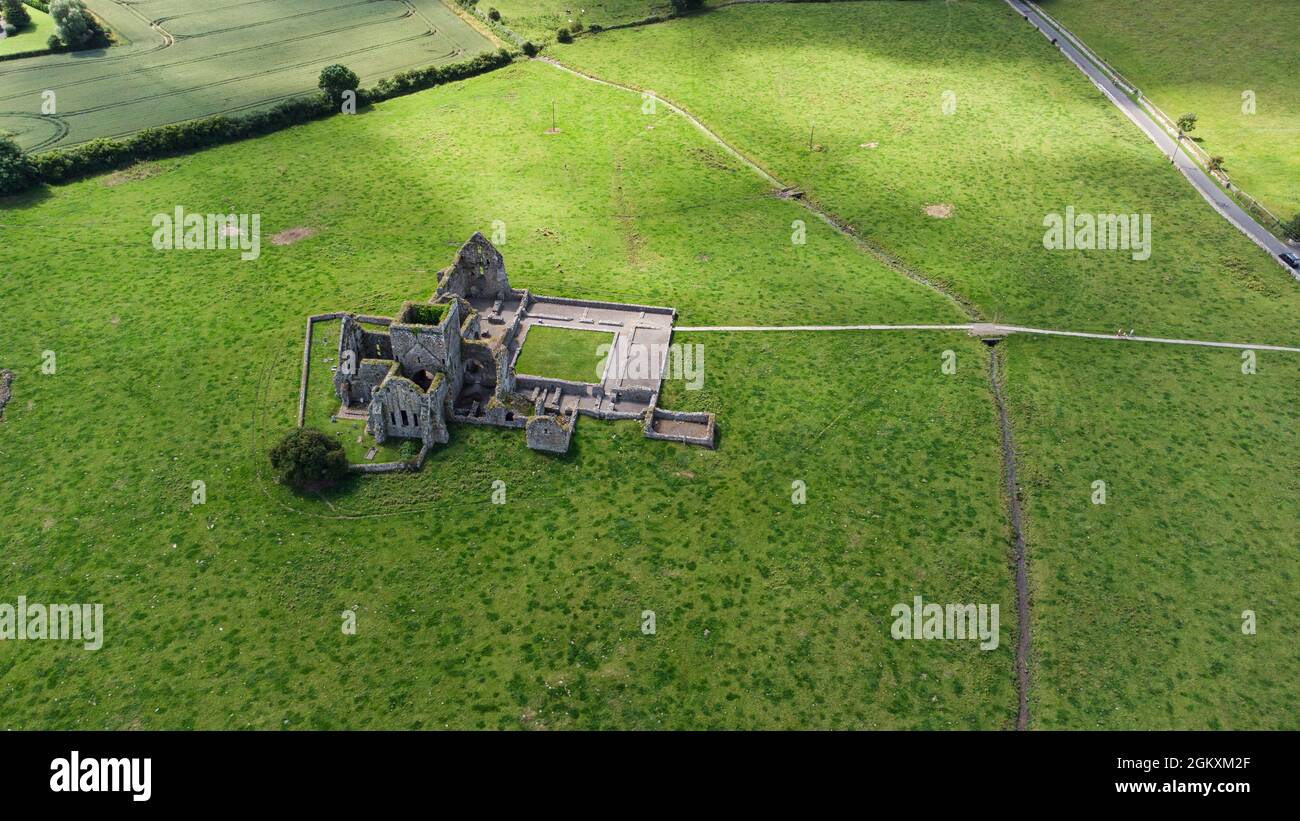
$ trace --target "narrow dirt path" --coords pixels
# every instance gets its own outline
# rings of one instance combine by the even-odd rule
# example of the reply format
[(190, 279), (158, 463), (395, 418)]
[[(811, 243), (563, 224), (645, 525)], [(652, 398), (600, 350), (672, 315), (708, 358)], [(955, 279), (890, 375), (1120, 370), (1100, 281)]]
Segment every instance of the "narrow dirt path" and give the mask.
[(1001, 355), (995, 350), (990, 350), (990, 380), (998, 412), (1002, 441), (1003, 475), (1011, 528), (1018, 620), (1018, 636), (1015, 665), (1019, 697), (1016, 730), (1027, 730), (1029, 719), (1028, 696), (1030, 685), (1028, 662), (1030, 651), (1030, 627), (1029, 612), (1030, 602), (1027, 575), (1026, 545), (1023, 533), (1013, 438), (1001, 389), (998, 364)]

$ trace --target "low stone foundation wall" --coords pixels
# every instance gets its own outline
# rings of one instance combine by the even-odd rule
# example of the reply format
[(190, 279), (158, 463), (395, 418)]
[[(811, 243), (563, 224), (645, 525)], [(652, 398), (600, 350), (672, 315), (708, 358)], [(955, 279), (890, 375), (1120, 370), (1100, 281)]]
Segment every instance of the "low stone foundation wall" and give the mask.
[[(708, 412), (681, 412), (656, 408), (646, 416), (643, 431), (646, 438), (690, 444), (711, 448), (715, 448), (715, 415)], [(655, 430), (655, 422), (682, 423), (683, 432), (668, 432)]]

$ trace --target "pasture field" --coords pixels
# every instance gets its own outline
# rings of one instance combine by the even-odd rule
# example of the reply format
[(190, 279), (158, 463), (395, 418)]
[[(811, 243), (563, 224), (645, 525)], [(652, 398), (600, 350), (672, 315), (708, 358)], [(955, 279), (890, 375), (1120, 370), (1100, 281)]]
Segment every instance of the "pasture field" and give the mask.
[[(972, 301), (989, 319), (1100, 332), (1134, 328), (1138, 334), (1290, 342), (1277, 338), (1300, 311), (1300, 292), (1283, 269), (1222, 219), (1129, 121), (1002, 0), (876, 1), (855, 3), (759, 4), (735, 6), (647, 27), (608, 32), (549, 50), (562, 62), (600, 77), (650, 90), (687, 109), (786, 183), (799, 188), (856, 229)], [(1151, 214), (1151, 256), (1143, 261), (1122, 250), (1070, 251), (1044, 249), (1044, 218), (1073, 206), (1077, 213)], [(927, 214), (930, 206), (952, 206), (946, 219)]]
[[(1300, 444), (1300, 354), (1258, 352), (1258, 373), (1242, 374), (1241, 352), (1093, 341), (1013, 338), (1006, 342), (1008, 396), (1017, 435), (1021, 492), (1030, 556), (1034, 658), (1031, 712), (1038, 728), (1068, 729), (1297, 729), (1295, 675), (1300, 655), (1295, 639), (1300, 623), (1293, 603), (1300, 572)], [(1245, 635), (1243, 613), (1255, 613), (1257, 634)], [(1095, 481), (1105, 481), (1105, 504), (1094, 504)]]
[(587, 0), (578, 4), (562, 0), (479, 0), (478, 7), (485, 13), (494, 6), (501, 14), (503, 23), (513, 31), (538, 43), (553, 41), (559, 27), (572, 27), (575, 22), (580, 22), (586, 27), (597, 25), (604, 27), (638, 21), (654, 15), (666, 15), (671, 13), (671, 4), (666, 0)]
[[(771, 197), (759, 181), (672, 113), (641, 114), (639, 98), (532, 63), (383, 103), (371, 111), (4, 201), (5, 236), (15, 238), (0, 298), (25, 331), (0, 336), (0, 361), (18, 373), (0, 437), (6, 481), (0, 484), (0, 590), (34, 600), (103, 602), (108, 636), (95, 654), (57, 642), (0, 642), (0, 695), (6, 728), (597, 727), (1008, 727), (1014, 718), (1015, 619), (985, 349), (961, 333), (680, 335), (706, 348), (704, 389), (666, 383), (666, 406), (716, 411), (721, 431), (717, 451), (646, 440), (637, 424), (583, 420), (564, 458), (529, 452), (519, 432), (456, 425), (420, 473), (353, 481), (321, 497), (296, 495), (269, 481), (268, 448), (295, 420), (304, 318), (335, 309), (387, 312), (433, 291), (436, 272), (470, 233), (504, 220), (511, 282), (541, 293), (676, 305), (687, 323), (862, 319), (959, 320), (950, 302), (886, 270), (816, 219), (808, 219), (808, 245), (791, 245), (790, 222), (809, 216), (797, 203)], [(266, 235), (305, 226), (317, 233), (292, 244), (264, 243), (257, 261), (218, 251), (154, 251), (149, 219), (180, 204), (195, 212), (228, 207), (261, 213)], [(890, 608), (920, 592), (935, 600), (1000, 603), (1000, 647), (985, 653), (969, 642), (893, 641)], [(362, 177), (352, 160), (359, 151), (392, 174)], [(343, 609), (358, 613), (357, 636), (339, 632)], [(489, 504), (493, 479), (507, 482), (507, 504)], [(942, 351), (958, 353), (958, 374), (941, 374)], [(644, 609), (657, 612), (657, 635), (640, 633)], [(560, 134), (549, 134), (551, 99), (560, 101)], [(57, 352), (57, 373), (41, 374), (42, 351)], [(792, 505), (793, 481), (806, 482), (807, 505)], [(206, 482), (206, 505), (192, 504), (193, 481)]]
[(12, 36), (0, 39), (0, 56), (42, 49), (46, 47), (49, 37), (55, 33), (55, 27), (51, 17), (38, 9), (28, 6), (27, 10), (32, 23)]
[[(916, 267), (945, 281), (990, 317), (1042, 327), (1188, 337), (1293, 344), (1300, 299), (1292, 279), (1211, 210), (1091, 85), (999, 2), (871, 3), (735, 7), (645, 29), (611, 32), (553, 51), (567, 63), (599, 77), (652, 90), (687, 108), (750, 157)], [(1295, 468), (1300, 463), (1294, 354), (1265, 355), (1273, 373), (1241, 376), (1239, 352), (1173, 354), (1159, 347), (1015, 338), (1005, 344), (1008, 404), (1017, 441), (1031, 571), (1033, 727), (1295, 727), (1282, 705), (1295, 697), (1284, 673), (1296, 660), (1276, 643), (1291, 634), (1285, 615), (1272, 637), (1248, 646), (1230, 641), (1241, 635), (1238, 600), (1274, 600), (1294, 586)], [(1082, 211), (1152, 213), (1153, 243), (1149, 261), (1110, 252), (1047, 251), (1042, 244), (1043, 216), (1072, 206)], [(1109, 475), (1129, 494), (1099, 511), (1090, 502), (1090, 482)], [(1224, 684), (1249, 674), (1248, 699), (1232, 704)], [(1158, 611), (1155, 620), (1129, 628), (1143, 600)], [(1249, 577), (1236, 575), (1245, 543), (1254, 548)], [(953, 205), (946, 220), (927, 215), (925, 205)], [(955, 90), (956, 112), (942, 113), (945, 90)]]
[(1300, 29), (1300, 4), (1284, 0), (1200, 0), (1191, 13), (1186, 3), (1168, 0), (1045, 0), (1039, 4), (1087, 43), (1091, 49), (1126, 76), (1171, 117), (1194, 111), (1199, 119), (1194, 135), (1209, 154), (1222, 156), (1232, 179), (1284, 221), (1300, 211), (1300, 81), (1300, 55), (1295, 35)]
[[(0, 63), (0, 130), (12, 131), (27, 151), (72, 145), (97, 137), (121, 136), (144, 128), (217, 114), (242, 112), (315, 90), (320, 69), (338, 61), (354, 69), (364, 85), (411, 68), (463, 60), (493, 48), (493, 44), (439, 0), (268, 0), (261, 2), (174, 0), (146, 0), (127, 4), (112, 0), (90, 0), (88, 7), (122, 30), (131, 45), (99, 51), (49, 55)], [(43, 91), (55, 92), (56, 114), (42, 114)]]

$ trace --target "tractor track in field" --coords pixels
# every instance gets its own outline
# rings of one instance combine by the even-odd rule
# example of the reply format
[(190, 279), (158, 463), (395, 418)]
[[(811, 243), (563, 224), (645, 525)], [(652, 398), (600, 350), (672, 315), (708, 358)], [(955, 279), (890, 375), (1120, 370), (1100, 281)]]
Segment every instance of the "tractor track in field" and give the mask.
[[(1006, 484), (1006, 504), (1011, 530), (1010, 550), (1015, 573), (1019, 630), (1014, 670), (1017, 682), (1018, 705), (1015, 729), (1028, 729), (1030, 634), (1027, 551), (1021, 527), (1022, 516), (1015, 470), (1016, 457), (1010, 421), (998, 379), (997, 352), (990, 346), (990, 388), (1000, 430), (1002, 471)], [(927, 275), (896, 257), (879, 244), (860, 235), (853, 226), (800, 193), (792, 197), (823, 221), (889, 269), (944, 296), (974, 323), (983, 321), (982, 313), (976, 305), (950, 289), (936, 278)], [(788, 192), (793, 190), (752, 158), (730, 143), (683, 106), (666, 99), (650, 90), (601, 78), (566, 65), (553, 58), (540, 56), (533, 59), (588, 81), (640, 95), (650, 93), (673, 112), (684, 118), (708, 138), (779, 191)]]
[[(154, 65), (144, 66), (124, 72), (110, 72), (58, 85), (59, 90), (100, 81), (147, 74), (200, 63), (276, 47), (311, 39), (393, 22), (393, 19), (385, 19), (352, 26), (343, 26), (271, 43), (266, 43), (198, 56), (182, 60)], [(431, 28), (428, 32), (369, 47), (367, 49), (413, 41), (436, 33), (436, 29)], [(0, 102), (29, 96), (31, 92), (22, 92), (0, 97)], [(364, 51), (360, 50), (337, 56), (348, 56)], [(257, 73), (245, 77), (259, 76)], [(422, 65), (423, 60), (415, 64)]]

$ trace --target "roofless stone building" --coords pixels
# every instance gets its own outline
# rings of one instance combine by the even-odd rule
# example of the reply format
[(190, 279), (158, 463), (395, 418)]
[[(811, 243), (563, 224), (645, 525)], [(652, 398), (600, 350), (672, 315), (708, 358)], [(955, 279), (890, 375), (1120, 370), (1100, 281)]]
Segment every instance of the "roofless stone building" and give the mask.
[[(673, 412), (657, 407), (676, 312), (673, 308), (538, 296), (511, 288), (501, 253), (477, 231), (459, 250), (452, 265), (439, 272), (435, 294), (425, 303), (406, 302), (395, 318), (343, 314), (334, 387), (341, 404), (340, 418), (366, 419), (366, 429), (380, 444), (391, 438), (418, 439), (426, 449), (448, 441), (448, 421), (524, 429), (528, 448), (558, 453), (567, 452), (579, 417), (641, 420), (646, 437), (714, 447), (714, 414)], [(599, 381), (579, 382), (516, 373), (515, 364), (530, 329), (538, 325), (605, 332), (613, 338)], [(628, 366), (633, 362), (655, 362), (652, 368)]]

